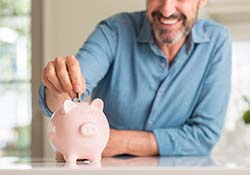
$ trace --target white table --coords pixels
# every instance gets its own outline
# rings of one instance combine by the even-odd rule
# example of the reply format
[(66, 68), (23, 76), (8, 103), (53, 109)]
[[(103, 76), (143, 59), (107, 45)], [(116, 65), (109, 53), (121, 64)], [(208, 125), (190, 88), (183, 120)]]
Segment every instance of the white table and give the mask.
[(86, 164), (80, 161), (76, 164), (70, 164), (62, 162), (58, 163), (55, 161), (50, 159), (46, 160), (32, 160), (10, 157), (4, 157), (0, 158), (0, 175), (22, 175), (26, 174), (39, 175), (62, 175), (66, 174), (75, 175), (95, 175), (100, 174), (109, 175), (113, 174), (117, 175), (121, 174), (122, 175), (127, 174), (131, 175), (135, 174), (152, 175), (162, 174), (167, 175), (167, 174), (174, 175), (213, 175), (250, 175), (250, 156), (238, 156), (229, 157), (223, 156), (201, 157), (127, 157), (103, 158), (100, 164), (92, 164), (94, 163)]

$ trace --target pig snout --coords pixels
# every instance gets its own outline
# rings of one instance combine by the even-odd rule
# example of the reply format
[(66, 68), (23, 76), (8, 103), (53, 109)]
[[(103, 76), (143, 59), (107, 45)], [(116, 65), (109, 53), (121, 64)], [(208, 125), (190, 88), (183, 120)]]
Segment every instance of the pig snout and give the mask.
[(89, 122), (82, 124), (80, 127), (80, 133), (84, 136), (89, 136), (87, 137), (93, 136), (97, 134), (97, 127), (95, 123), (91, 122)]

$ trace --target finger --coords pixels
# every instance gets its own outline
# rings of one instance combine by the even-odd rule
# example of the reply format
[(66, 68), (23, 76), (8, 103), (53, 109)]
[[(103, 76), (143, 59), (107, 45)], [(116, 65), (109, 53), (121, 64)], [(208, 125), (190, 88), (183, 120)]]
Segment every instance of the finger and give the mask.
[(54, 63), (53, 62), (49, 62), (46, 67), (45, 70), (45, 75), (49, 82), (57, 89), (61, 92), (63, 92), (64, 89), (63, 88), (56, 74), (55, 67)]
[(63, 91), (69, 93), (69, 94), (71, 93), (70, 97), (71, 96), (72, 96), (73, 89), (71, 81), (69, 77), (69, 76), (66, 65), (65, 64), (65, 59), (61, 57), (57, 57), (55, 60), (55, 68), (56, 74), (60, 82), (63, 87)]
[(81, 74), (80, 67), (78, 60), (73, 56), (68, 56), (66, 59), (66, 64), (69, 75), (73, 88), (74, 92), (77, 93), (81, 93), (82, 91), (82, 78)]
[(47, 88), (53, 93), (55, 94), (59, 94), (61, 92), (55, 87), (54, 86), (50, 81), (49, 81), (45, 75), (45, 71), (43, 68), (42, 73), (41, 80), (42, 82), (45, 86)]

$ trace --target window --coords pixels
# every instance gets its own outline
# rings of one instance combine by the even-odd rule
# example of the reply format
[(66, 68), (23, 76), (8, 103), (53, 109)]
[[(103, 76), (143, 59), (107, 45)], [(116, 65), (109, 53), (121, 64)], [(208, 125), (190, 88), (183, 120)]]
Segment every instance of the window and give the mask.
[(232, 45), (233, 46), (232, 65), (232, 86), (231, 97), (229, 105), (228, 112), (226, 120), (226, 129), (229, 130), (234, 130), (238, 121), (242, 119), (241, 118), (244, 112), (248, 109), (250, 104), (248, 104), (244, 98), (246, 98), (250, 100), (250, 68), (249, 70), (250, 62), (250, 55), (248, 54), (250, 49), (250, 41), (234, 41)]
[(227, 113), (224, 130), (220, 141), (218, 145), (216, 146), (215, 153), (224, 154), (224, 153), (234, 155), (236, 151), (238, 155), (245, 155), (250, 153), (250, 143), (249, 134), (250, 124), (245, 124), (243, 119), (243, 115), (245, 112), (250, 110), (250, 68), (249, 70), (250, 62), (250, 57), (249, 53), (250, 47), (250, 36), (249, 32), (250, 26), (249, 22), (250, 12), (250, 0), (233, 1), (235, 0), (214, 0), (208, 2), (208, 16), (226, 26), (231, 32), (233, 41), (232, 46), (232, 83), (231, 96)]
[(223, 154), (235, 156), (236, 151), (237, 152), (237, 156), (241, 156), (246, 155), (250, 153), (250, 145), (249, 134), (250, 124), (244, 124), (242, 117), (244, 112), (250, 109), (250, 103), (243, 98), (250, 100), (250, 71), (249, 67), (250, 63), (250, 55), (248, 54), (250, 49), (250, 40), (243, 41), (238, 41), (233, 41), (232, 48), (233, 55), (232, 56), (232, 83), (231, 96), (227, 113), (224, 130), (221, 138), (219, 143), (214, 150), (214, 154)]
[(0, 156), (21, 156), (23, 157), (30, 156), (30, 142), (31, 138), (30, 133), (31, 125), (31, 64), (30, 28), (30, 12), (31, 0), (0, 0), (0, 107), (1, 111), (0, 124)]

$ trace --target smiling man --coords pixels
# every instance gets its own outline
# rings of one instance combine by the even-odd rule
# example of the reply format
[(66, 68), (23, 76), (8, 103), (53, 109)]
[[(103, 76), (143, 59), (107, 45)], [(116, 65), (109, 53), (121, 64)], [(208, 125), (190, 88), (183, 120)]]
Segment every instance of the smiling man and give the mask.
[(113, 16), (99, 23), (77, 54), (76, 56), (58, 57), (48, 63), (42, 72), (42, 84), (40, 88), (40, 105), (43, 112), (49, 116), (62, 104), (64, 100), (76, 97), (76, 93), (82, 94), (82, 99), (91, 94), (93, 98), (99, 97), (103, 99), (105, 103), (104, 111), (108, 118), (111, 129), (109, 142), (103, 153), (103, 156), (112, 156), (120, 154), (127, 154), (143, 156), (159, 155), (163, 156), (190, 155), (208, 155), (219, 138), (223, 126), (223, 122), (229, 98), (231, 73), (231, 44), (229, 32), (222, 26), (209, 20), (197, 20), (198, 11), (205, 5), (206, 0), (146, 0), (147, 7), (146, 11), (130, 13), (121, 13)]

